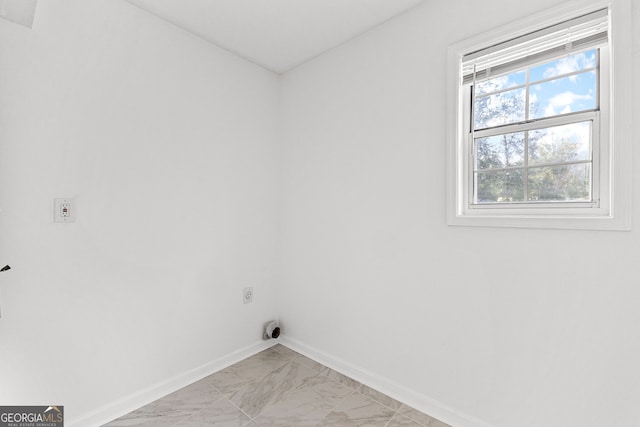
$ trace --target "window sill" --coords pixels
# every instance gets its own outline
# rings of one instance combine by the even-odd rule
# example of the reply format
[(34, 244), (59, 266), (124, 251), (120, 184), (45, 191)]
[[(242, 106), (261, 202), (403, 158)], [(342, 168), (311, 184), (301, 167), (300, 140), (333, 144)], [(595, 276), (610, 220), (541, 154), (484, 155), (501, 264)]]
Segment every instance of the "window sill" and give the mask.
[(508, 228), (534, 228), (557, 229), (590, 230), (608, 230), (627, 231), (631, 229), (630, 222), (630, 218), (618, 218), (610, 216), (571, 216), (565, 215), (561, 216), (557, 215), (495, 215), (487, 214), (485, 215), (449, 215), (448, 225), (453, 226), (499, 227)]

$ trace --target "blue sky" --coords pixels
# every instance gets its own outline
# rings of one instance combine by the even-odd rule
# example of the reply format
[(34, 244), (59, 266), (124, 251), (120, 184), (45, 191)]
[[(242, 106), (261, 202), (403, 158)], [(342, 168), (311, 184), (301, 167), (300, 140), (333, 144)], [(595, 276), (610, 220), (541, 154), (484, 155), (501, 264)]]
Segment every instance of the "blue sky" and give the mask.
[[(537, 118), (588, 110), (595, 108), (597, 100), (596, 85), (596, 73), (592, 68), (596, 66), (596, 50), (592, 49), (530, 68), (530, 118)], [(477, 84), (476, 92), (477, 96), (526, 84), (526, 71), (521, 71), (496, 78)], [(498, 125), (523, 120), (524, 112), (515, 113), (510, 117), (499, 117), (499, 106), (500, 100), (509, 97), (524, 97), (526, 89), (522, 88), (496, 95), (489, 95), (496, 104), (496, 120), (490, 120), (479, 127)], [(552, 78), (572, 73), (578, 72), (581, 70), (589, 70), (556, 79)]]
[(596, 93), (596, 74), (593, 70), (538, 84), (534, 82), (565, 74), (595, 67), (596, 63), (596, 50), (591, 50), (551, 62), (531, 69), (530, 74), (531, 87), (530, 92), (530, 101), (539, 103), (539, 111), (531, 111), (531, 118), (546, 117), (561, 114), (592, 109), (596, 107), (597, 98)]

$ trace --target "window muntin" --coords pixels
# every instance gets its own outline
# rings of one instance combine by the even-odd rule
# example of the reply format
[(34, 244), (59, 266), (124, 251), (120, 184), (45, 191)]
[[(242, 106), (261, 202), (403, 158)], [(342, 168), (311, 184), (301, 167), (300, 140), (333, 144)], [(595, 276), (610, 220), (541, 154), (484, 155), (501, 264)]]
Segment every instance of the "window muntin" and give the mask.
[(561, 204), (565, 205), (598, 206), (598, 175), (594, 176), (594, 159), (598, 159), (599, 83), (599, 48), (591, 48), (580, 52), (572, 52), (540, 64), (533, 64), (505, 75), (478, 82), (473, 79), (468, 89), (471, 100), (465, 108), (469, 117), (469, 141), (471, 178), (469, 208), (505, 207), (509, 206), (546, 207)]

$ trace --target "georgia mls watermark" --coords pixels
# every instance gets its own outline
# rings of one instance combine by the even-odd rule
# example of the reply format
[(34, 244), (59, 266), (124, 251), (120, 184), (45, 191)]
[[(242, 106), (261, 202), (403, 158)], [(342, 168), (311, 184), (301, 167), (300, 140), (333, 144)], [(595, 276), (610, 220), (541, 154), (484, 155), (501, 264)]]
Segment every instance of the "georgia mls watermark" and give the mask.
[(0, 427), (64, 427), (64, 406), (0, 406)]

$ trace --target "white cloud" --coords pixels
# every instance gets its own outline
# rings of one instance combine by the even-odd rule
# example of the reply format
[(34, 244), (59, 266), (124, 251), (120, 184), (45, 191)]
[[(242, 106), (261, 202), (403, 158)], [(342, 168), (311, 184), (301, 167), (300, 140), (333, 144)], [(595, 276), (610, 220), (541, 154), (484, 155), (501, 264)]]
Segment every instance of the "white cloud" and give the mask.
[[(585, 52), (579, 54), (573, 55), (556, 61), (550, 64), (550, 66), (544, 70), (543, 75), (544, 79), (554, 77), (584, 69), (595, 67), (595, 53), (591, 53), (588, 57)], [(572, 82), (576, 82), (577, 76), (576, 75), (568, 77)]]
[(577, 101), (588, 100), (592, 100), (592, 95), (588, 94), (584, 95), (580, 95), (570, 91), (567, 91), (556, 95), (550, 98), (545, 109), (545, 116), (551, 116), (553, 115), (570, 113), (572, 110), (572, 105)]
[(558, 126), (532, 132), (535, 136), (537, 145), (545, 150), (552, 152), (561, 147), (564, 142), (571, 142), (577, 144), (575, 152), (578, 159), (586, 159), (590, 158), (590, 136), (591, 132), (590, 122), (581, 122), (568, 125)]

